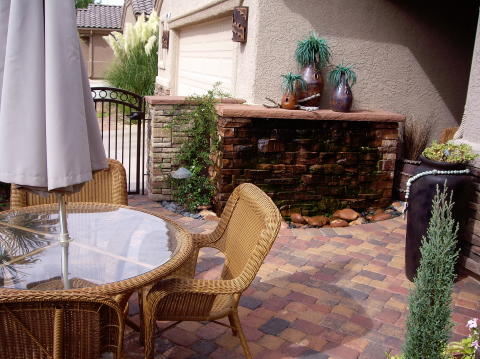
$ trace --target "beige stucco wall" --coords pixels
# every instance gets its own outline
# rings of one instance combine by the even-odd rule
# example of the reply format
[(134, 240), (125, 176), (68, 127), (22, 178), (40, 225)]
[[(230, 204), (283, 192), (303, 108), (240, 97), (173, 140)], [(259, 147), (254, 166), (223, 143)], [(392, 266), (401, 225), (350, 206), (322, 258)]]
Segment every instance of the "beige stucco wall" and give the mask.
[[(459, 124), (464, 109), (475, 30), (477, 10), (469, 1), (449, 8), (437, 2), (434, 12), (425, 1), (420, 3), (391, 0), (245, 0), (242, 4), (250, 7), (248, 43), (238, 45), (236, 53), (237, 71), (234, 95), (255, 103), (263, 103), (265, 96), (280, 99), (280, 74), (298, 70), (293, 57), (297, 41), (305, 37), (313, 30), (328, 40), (334, 55), (331, 61), (336, 64), (342, 61), (356, 66), (358, 82), (354, 89), (354, 108), (383, 109), (402, 113), (421, 121), (432, 116), (435, 122), (433, 138), (443, 129)], [(168, 12), (172, 19), (215, 1), (201, 0), (164, 0), (160, 14), (163, 20)], [(172, 85), (175, 63), (175, 30), (171, 34), (171, 46), (160, 69), (157, 81), (167, 87)], [(331, 88), (327, 85), (322, 105), (327, 108)]]
[(133, 14), (132, 0), (126, 0), (124, 4), (124, 14), (123, 12), (124, 18), (124, 26), (128, 23), (135, 24), (136, 20), (134, 13)]
[(477, 34), (471, 68), (467, 97), (463, 119), (463, 124), (462, 141), (471, 145), (478, 152), (480, 152), (480, 22), (477, 27)]
[(110, 64), (114, 58), (113, 50), (109, 46), (103, 38), (111, 32), (108, 30), (103, 30), (95, 29), (91, 31), (88, 29), (81, 29), (80, 34), (82, 39), (81, 44), (82, 52), (86, 63), (89, 76), (90, 79), (104, 79), (104, 74)]
[[(462, 26), (451, 16), (440, 9), (409, 7), (399, 4), (412, 3), (381, 0), (364, 0), (360, 1), (342, 0), (261, 0), (259, 9), (261, 21), (258, 37), (258, 50), (254, 100), (261, 101), (266, 95), (279, 96), (279, 75), (296, 68), (293, 55), (297, 41), (313, 30), (327, 39), (332, 48), (334, 65), (343, 62), (356, 65), (358, 82), (354, 89), (354, 108), (380, 108), (402, 113), (420, 120), (432, 116), (436, 123), (434, 136), (444, 127), (454, 126), (460, 120), (464, 107), (471, 55), (472, 32), (467, 38), (470, 13), (465, 12)], [(331, 89), (328, 85), (322, 103), (327, 108)], [(452, 8), (450, 14), (463, 10)]]

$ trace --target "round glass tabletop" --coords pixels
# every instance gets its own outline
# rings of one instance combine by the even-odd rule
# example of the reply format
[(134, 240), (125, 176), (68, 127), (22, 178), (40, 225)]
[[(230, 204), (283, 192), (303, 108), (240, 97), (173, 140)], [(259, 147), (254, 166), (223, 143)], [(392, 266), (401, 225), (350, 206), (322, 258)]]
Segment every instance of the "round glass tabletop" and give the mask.
[(81, 288), (117, 282), (143, 275), (167, 263), (174, 258), (183, 243), (177, 233), (182, 230), (176, 225), (156, 216), (130, 208), (113, 205), (83, 204), (72, 204), (67, 205), (67, 224), (71, 240), (65, 246), (58, 241), (60, 232), (58, 206), (53, 205), (29, 207), (19, 210), (0, 213), (0, 288), (29, 289), (58, 289)]

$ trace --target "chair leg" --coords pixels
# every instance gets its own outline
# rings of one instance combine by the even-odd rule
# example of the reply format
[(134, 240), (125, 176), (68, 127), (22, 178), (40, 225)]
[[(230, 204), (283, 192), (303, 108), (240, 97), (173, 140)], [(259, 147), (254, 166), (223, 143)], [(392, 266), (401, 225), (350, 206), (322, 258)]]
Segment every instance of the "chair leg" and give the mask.
[[(244, 353), (245, 357), (248, 359), (253, 359), (249, 349), (247, 341), (242, 328), (240, 320), (238, 315), (238, 311), (236, 309), (232, 312), (231, 317), (234, 323), (234, 326), (238, 332), (238, 334)], [(230, 316), (229, 314), (229, 318), (230, 320)]]
[(238, 331), (235, 325), (235, 321), (232, 313), (231, 312), (228, 316), (229, 321), (231, 328), (233, 336), (238, 336)]
[(142, 347), (145, 343), (145, 337), (144, 322), (143, 303), (143, 291), (138, 289), (137, 294), (139, 310), (139, 318), (140, 326), (139, 324), (140, 329), (139, 338), (139, 342)]
[(154, 359), (154, 336), (156, 324), (156, 321), (154, 317), (149, 315), (145, 318), (144, 316), (144, 349), (145, 359)]

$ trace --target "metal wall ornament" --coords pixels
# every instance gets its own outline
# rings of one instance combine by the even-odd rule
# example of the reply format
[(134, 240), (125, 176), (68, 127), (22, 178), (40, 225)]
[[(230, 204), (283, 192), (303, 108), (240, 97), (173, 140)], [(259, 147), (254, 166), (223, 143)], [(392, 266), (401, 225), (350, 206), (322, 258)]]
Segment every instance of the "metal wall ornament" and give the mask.
[(249, 8), (245, 6), (238, 6), (233, 8), (233, 20), (232, 29), (233, 35), (232, 40), (236, 42), (246, 43), (247, 39), (248, 21), (248, 14)]
[(168, 49), (169, 47), (169, 36), (170, 32), (168, 30), (164, 30), (162, 33), (162, 48), (164, 49)]

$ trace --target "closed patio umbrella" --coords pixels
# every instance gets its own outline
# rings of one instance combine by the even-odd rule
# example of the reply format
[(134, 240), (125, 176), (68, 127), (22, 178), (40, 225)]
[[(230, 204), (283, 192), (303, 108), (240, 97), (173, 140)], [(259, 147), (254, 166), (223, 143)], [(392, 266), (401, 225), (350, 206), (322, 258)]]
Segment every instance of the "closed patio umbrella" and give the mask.
[(73, 0), (0, 0), (0, 181), (11, 183), (37, 191), (57, 192), (60, 205), (61, 240), (68, 242), (68, 235), (63, 194), (79, 190), (84, 182), (91, 180), (93, 171), (107, 168), (107, 162), (94, 107), (85, 66), (83, 62), (76, 24), (76, 16)]

